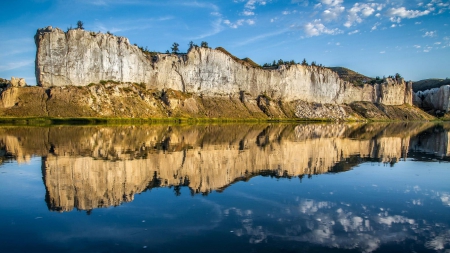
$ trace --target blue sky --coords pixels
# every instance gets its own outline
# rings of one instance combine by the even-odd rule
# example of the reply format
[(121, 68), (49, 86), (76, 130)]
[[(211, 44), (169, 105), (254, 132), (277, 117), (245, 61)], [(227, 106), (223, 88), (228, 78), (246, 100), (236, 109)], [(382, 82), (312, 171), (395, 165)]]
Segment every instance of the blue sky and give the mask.
[(116, 35), (128, 37), (131, 42), (152, 50), (164, 52), (170, 48), (173, 42), (179, 43), (181, 51), (186, 51), (191, 40), (198, 44), (206, 40), (211, 48), (221, 46), (240, 58), (248, 57), (261, 64), (279, 59), (301, 61), (306, 58), (308, 62), (315, 61), (326, 66), (343, 66), (372, 77), (399, 73), (408, 80), (417, 80), (429, 78), (450, 78), (450, 0), (312, 0), (200, 0), (194, 1), (162, 0), (75, 0), (71, 1), (55, 0), (16, 0), (0, 2), (1, 17), (0, 24), (2, 38), (0, 42), (0, 77), (8, 79), (12, 76), (25, 77), (28, 84), (35, 84), (34, 63), (36, 49), (33, 37), (37, 29), (51, 25), (65, 30), (71, 26), (75, 27), (78, 20), (83, 21), (86, 30), (110, 32)]

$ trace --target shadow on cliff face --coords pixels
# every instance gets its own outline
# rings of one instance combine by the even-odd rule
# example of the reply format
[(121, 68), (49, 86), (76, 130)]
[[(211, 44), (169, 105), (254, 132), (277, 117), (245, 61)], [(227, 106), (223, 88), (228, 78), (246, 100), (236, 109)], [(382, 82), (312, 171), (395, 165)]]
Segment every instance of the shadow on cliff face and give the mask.
[(391, 164), (407, 157), (408, 150), (425, 152), (437, 154), (436, 159), (449, 159), (449, 126), (417, 123), (401, 123), (355, 124), (304, 124), (296, 125), (288, 124), (208, 125), (192, 126), (172, 125), (103, 127), (105, 126), (9, 127), (0, 129), (0, 148), (3, 159), (15, 159), (20, 163), (34, 156), (41, 156), (43, 178), (47, 193), (46, 201), (50, 210), (59, 211), (69, 211), (75, 208), (81, 210), (90, 210), (101, 207), (116, 206), (133, 200), (135, 194), (159, 187), (172, 187), (175, 195), (181, 194), (181, 187), (189, 187), (191, 194), (201, 194), (206, 195), (213, 190), (221, 192), (234, 183), (248, 180), (256, 176), (265, 176), (277, 178), (302, 178), (325, 173), (337, 173), (351, 170), (354, 166), (367, 161)]

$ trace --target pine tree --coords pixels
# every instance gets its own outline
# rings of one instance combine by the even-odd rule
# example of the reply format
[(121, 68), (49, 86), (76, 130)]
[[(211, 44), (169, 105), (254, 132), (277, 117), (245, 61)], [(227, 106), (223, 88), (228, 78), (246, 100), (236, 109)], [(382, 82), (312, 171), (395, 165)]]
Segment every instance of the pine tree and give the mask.
[(206, 41), (202, 41), (201, 43), (201, 47), (206, 48), (208, 48), (209, 47), (207, 42)]
[(174, 42), (171, 48), (173, 54), (178, 54), (179, 50), (179, 44), (175, 42)]
[(78, 21), (77, 24), (77, 29), (81, 29), (84, 30), (84, 26), (83, 28), (84, 23), (82, 21)]

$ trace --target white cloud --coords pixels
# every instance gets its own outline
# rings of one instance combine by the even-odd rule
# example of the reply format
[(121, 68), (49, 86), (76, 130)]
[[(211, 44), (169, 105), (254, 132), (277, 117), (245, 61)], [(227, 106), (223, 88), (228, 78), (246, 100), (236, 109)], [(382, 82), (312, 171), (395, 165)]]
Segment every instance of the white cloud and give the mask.
[(250, 0), (245, 4), (245, 8), (250, 10), (254, 10), (256, 8), (255, 5), (257, 4), (262, 5), (266, 5), (267, 1), (263, 0)]
[(288, 11), (284, 11), (283, 10), (282, 15), (288, 15), (292, 13)]
[(397, 25), (396, 24), (392, 24), (391, 27), (391, 28), (395, 28)]
[(428, 47), (430, 46), (426, 47), (423, 51), (423, 52), (427, 53), (431, 51), (432, 47)]
[(344, 11), (345, 9), (345, 7), (341, 6), (334, 6), (330, 8), (325, 10), (322, 14), (322, 18), (326, 21), (336, 20)]
[(387, 16), (389, 16), (391, 21), (394, 22), (400, 23), (401, 19), (403, 18), (412, 19), (410, 18), (415, 18), (426, 15), (430, 14), (431, 11), (429, 10), (420, 11), (416, 10), (406, 10), (406, 8), (405, 7), (402, 7), (398, 8), (392, 8), (387, 11)]
[(321, 3), (327, 5), (334, 6), (338, 6), (342, 4), (343, 2), (343, 0), (320, 0)]
[(347, 11), (347, 20), (344, 24), (344, 26), (349, 27), (353, 26), (356, 23), (360, 23), (364, 20), (363, 19), (368, 17), (372, 15), (375, 11), (376, 10), (381, 10), (384, 6), (383, 4), (371, 3), (355, 3), (351, 9)]
[(312, 22), (310, 22), (303, 26), (304, 31), (308, 37), (318, 36), (322, 34), (327, 34), (332, 35), (341, 34), (342, 32), (341, 30), (337, 28), (333, 29), (330, 29), (326, 27), (322, 24), (321, 19), (317, 19)]
[(418, 49), (422, 47), (419, 45), (414, 45), (413, 47), (417, 48)]
[(415, 22), (415, 25), (419, 25), (423, 22)]
[(437, 36), (437, 32), (435, 31), (428, 31), (421, 37), (433, 37)]
[(348, 35), (352, 35), (360, 32), (358, 31), (360, 30), (355, 30), (353, 31), (348, 33)]
[(380, 51), (380, 54), (385, 54), (387, 52), (383, 51)]
[[(249, 1), (243, 0), (234, 0), (235, 3), (243, 2), (247, 1), (246, 2), (244, 6), (244, 10), (240, 13), (240, 15), (247, 16), (254, 16), (255, 14), (256, 5), (266, 5), (268, 1), (269, 2), (272, 0), (247, 0)], [(239, 20), (235, 22), (237, 23), (231, 25), (230, 27), (235, 28), (236, 28), (241, 25), (238, 24), (240, 21), (241, 23), (246, 22), (251, 25), (255, 23), (255, 21), (253, 20), (247, 20), (241, 21), (243, 20)]]
[(378, 22), (376, 23), (372, 26), (371, 31), (377, 30), (378, 26), (382, 23)]
[(253, 25), (255, 24), (255, 20), (253, 19), (240, 19), (235, 22), (231, 22), (231, 21), (227, 19), (228, 20), (224, 20), (223, 23), (231, 28), (235, 29), (239, 27), (240, 26), (245, 25), (243, 24)]

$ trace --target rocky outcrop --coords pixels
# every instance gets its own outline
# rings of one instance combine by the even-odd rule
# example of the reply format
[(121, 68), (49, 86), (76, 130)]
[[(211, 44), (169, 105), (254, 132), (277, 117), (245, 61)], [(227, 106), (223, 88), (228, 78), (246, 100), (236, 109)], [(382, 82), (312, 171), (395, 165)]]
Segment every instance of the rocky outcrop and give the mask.
[(11, 80), (7, 80), (2, 78), (0, 78), (0, 93), (4, 90), (11, 87), (23, 87), (27, 86), (27, 85), (24, 78), (19, 78), (11, 77)]
[(24, 78), (19, 78), (11, 77), (11, 78), (10, 82), (12, 87), (25, 87), (27, 85)]
[(438, 114), (448, 112), (450, 111), (450, 85), (444, 85), (439, 88), (435, 88), (428, 90), (415, 92), (413, 101), (415, 105), (428, 111), (432, 111)]
[(48, 27), (38, 30), (35, 39), (37, 47), (36, 64), (36, 75), (38, 84), (43, 87), (62, 86), (86, 86), (91, 83), (98, 83), (102, 80), (111, 80), (120, 82), (143, 83), (150, 89), (164, 90), (168, 89), (205, 96), (228, 96), (244, 93), (254, 98), (263, 95), (275, 100), (292, 101), (300, 100), (305, 102), (327, 104), (347, 104), (358, 101), (363, 101), (388, 105), (412, 104), (412, 86), (401, 80), (387, 79), (385, 83), (372, 85), (366, 84), (360, 87), (344, 81), (334, 72), (329, 69), (316, 66), (293, 65), (289, 66), (283, 65), (275, 69), (266, 69), (250, 66), (237, 61), (223, 51), (206, 48), (192, 47), (187, 54), (174, 55), (168, 54), (146, 55), (136, 46), (130, 44), (128, 39), (107, 34), (90, 32), (79, 29), (75, 29), (64, 32), (57, 28)]

